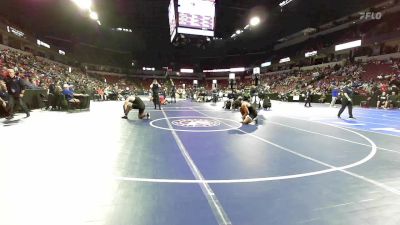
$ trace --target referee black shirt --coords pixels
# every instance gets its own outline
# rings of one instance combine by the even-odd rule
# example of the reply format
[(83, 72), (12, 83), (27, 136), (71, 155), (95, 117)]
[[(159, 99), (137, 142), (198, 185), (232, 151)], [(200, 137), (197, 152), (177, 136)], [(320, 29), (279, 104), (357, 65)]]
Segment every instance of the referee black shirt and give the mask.
[(19, 97), (22, 91), (26, 89), (25, 88), (23, 84), (21, 79), (20, 78), (15, 76), (16, 77), (12, 78), (8, 77), (6, 80), (6, 84), (9, 95), (16, 97)]
[(352, 91), (351, 87), (347, 87), (347, 86), (343, 88), (343, 94), (346, 93), (348, 94), (346, 95), (350, 96), (348, 97), (352, 99), (353, 97), (353, 89)]

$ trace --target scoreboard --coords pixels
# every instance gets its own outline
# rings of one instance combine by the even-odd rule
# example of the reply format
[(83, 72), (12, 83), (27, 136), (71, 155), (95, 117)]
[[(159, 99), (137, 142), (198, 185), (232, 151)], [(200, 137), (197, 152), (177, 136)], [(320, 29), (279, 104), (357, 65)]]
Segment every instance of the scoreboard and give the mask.
[(179, 4), (178, 8), (179, 16), (179, 26), (184, 27), (188, 27), (196, 29), (210, 30), (214, 30), (215, 6), (215, 0), (179, 0), (178, 4)]
[[(196, 35), (205, 36), (214, 36), (215, 20), (215, 0), (171, 0), (169, 10), (169, 14), (171, 37), (172, 41), (174, 37), (171, 35), (175, 32), (176, 33)], [(177, 1), (177, 7), (174, 6)]]
[(169, 23), (170, 29), (171, 41), (173, 40), (176, 34), (176, 25), (177, 27), (176, 21), (176, 17), (174, 0), (171, 0), (169, 7)]

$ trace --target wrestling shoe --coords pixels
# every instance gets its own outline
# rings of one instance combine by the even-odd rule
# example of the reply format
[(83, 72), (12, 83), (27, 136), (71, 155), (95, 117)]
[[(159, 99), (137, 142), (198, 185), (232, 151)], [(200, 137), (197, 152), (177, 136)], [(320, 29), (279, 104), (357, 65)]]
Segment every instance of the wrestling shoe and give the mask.
[(349, 119), (356, 119), (356, 118), (352, 116), (353, 117), (349, 117)]
[(148, 112), (146, 115), (147, 120), (148, 119), (150, 119), (150, 114)]
[(14, 118), (14, 116), (10, 116), (6, 117), (6, 120), (10, 120)]
[(126, 116), (124, 116), (120, 118), (124, 119), (128, 119), (128, 117)]

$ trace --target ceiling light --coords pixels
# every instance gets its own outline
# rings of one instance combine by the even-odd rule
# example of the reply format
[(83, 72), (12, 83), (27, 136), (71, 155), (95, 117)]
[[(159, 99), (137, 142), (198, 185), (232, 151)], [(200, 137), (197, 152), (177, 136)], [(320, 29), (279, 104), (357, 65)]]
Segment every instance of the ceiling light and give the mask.
[(245, 68), (243, 67), (239, 67), (241, 68), (232, 68), (228, 71), (233, 72), (244, 72), (245, 70)]
[(92, 11), (90, 13), (90, 18), (93, 20), (98, 20), (98, 14), (96, 12)]
[(85, 10), (89, 10), (91, 8), (92, 4), (92, 0), (72, 0), (79, 8)]
[(238, 36), (241, 32), (241, 30), (237, 30), (236, 33)]
[(183, 73), (192, 73), (195, 71), (192, 69), (181, 69), (180, 72)]
[(253, 17), (252, 19), (251, 17), (250, 24), (252, 26), (257, 26), (260, 22), (260, 18), (258, 17)]

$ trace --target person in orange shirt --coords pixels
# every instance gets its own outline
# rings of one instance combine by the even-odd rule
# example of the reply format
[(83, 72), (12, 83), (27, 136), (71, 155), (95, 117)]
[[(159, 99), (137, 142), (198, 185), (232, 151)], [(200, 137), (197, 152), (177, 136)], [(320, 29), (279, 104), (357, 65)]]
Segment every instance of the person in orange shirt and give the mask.
[(104, 90), (101, 88), (100, 87), (97, 91), (98, 95), (100, 96), (100, 100), (104, 100)]

